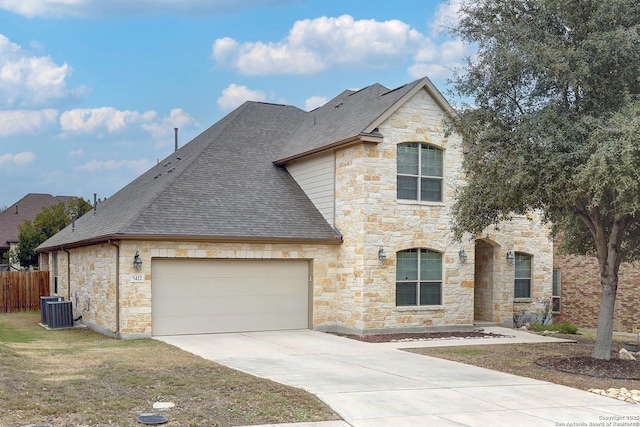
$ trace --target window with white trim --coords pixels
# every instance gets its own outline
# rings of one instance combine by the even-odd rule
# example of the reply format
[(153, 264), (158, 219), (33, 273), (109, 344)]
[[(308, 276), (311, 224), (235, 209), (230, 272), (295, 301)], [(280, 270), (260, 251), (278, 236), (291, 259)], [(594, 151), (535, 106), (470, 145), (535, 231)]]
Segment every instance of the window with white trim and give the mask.
[(404, 143), (397, 146), (397, 199), (416, 200), (434, 202), (443, 202), (443, 150), (426, 144), (414, 143)]
[(552, 313), (560, 313), (561, 309), (561, 269), (554, 269), (553, 272), (552, 295)]
[(426, 306), (441, 305), (442, 301), (442, 253), (426, 249), (419, 249), (418, 248), (396, 252), (396, 306)]
[(522, 299), (531, 298), (531, 275), (532, 257), (526, 254), (515, 252), (515, 268), (514, 291), (514, 299)]

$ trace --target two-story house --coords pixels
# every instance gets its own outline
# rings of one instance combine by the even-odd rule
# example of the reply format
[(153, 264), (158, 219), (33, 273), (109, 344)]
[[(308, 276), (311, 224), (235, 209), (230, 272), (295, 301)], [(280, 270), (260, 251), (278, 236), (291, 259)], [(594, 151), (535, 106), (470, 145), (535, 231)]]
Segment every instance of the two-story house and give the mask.
[(551, 296), (553, 251), (546, 228), (523, 217), (458, 244), (452, 240), (450, 210), (457, 187), (464, 183), (461, 168), (464, 151), (460, 137), (444, 135), (444, 122), (453, 110), (427, 77), (392, 90), (376, 83), (358, 91), (346, 90), (317, 110), (306, 112), (295, 107), (248, 101), (39, 247), (42, 264), (59, 284), (59, 294), (74, 301), (74, 310), (93, 329), (119, 337), (311, 328), (318, 330), (357, 333), (469, 328), (479, 320), (511, 325), (515, 305), (537, 309), (537, 299)]

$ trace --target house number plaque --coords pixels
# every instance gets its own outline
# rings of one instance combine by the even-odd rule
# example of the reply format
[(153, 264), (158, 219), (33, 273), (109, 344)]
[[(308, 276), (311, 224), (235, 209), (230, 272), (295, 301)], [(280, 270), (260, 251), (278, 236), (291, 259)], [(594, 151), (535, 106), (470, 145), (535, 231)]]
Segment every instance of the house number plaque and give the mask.
[(143, 282), (144, 280), (144, 274), (134, 274), (130, 275), (130, 282)]

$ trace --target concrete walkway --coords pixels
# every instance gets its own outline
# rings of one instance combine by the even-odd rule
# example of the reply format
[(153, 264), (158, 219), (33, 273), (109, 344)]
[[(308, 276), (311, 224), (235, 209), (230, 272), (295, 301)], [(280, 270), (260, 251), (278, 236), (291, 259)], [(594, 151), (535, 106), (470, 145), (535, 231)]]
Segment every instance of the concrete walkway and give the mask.
[(285, 424), (289, 427), (322, 427), (465, 426), (538, 426), (601, 425), (640, 426), (640, 406), (559, 385), (454, 362), (405, 352), (398, 348), (455, 345), (479, 345), (520, 342), (551, 342), (557, 339), (493, 326), (485, 331), (513, 335), (513, 338), (500, 338), (369, 344), (311, 330), (158, 337), (158, 339), (221, 364), (261, 377), (304, 389), (316, 395), (336, 411), (345, 420), (319, 423)]

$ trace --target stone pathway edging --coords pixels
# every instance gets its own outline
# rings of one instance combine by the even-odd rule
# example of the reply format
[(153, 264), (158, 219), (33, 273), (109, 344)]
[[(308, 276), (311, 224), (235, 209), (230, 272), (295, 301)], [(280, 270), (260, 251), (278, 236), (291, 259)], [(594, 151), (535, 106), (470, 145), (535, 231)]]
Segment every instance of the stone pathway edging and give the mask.
[(587, 391), (597, 394), (624, 401), (629, 403), (640, 404), (640, 390), (629, 390), (625, 388), (610, 388), (606, 390), (598, 389), (590, 389)]

